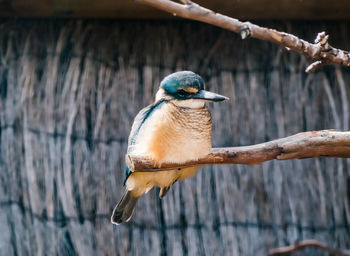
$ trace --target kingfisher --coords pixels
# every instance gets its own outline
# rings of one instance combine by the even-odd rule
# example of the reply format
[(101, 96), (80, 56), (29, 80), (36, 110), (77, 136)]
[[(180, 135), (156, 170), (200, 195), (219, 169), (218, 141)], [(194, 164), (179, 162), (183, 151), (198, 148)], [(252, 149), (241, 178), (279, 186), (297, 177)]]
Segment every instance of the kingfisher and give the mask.
[[(209, 110), (205, 103), (210, 102), (217, 102), (227, 100), (227, 97), (211, 92), (205, 90), (205, 84), (202, 77), (190, 71), (181, 71), (169, 75), (163, 79), (157, 92), (155, 98), (155, 102), (141, 110), (136, 116), (129, 136), (127, 154), (137, 155), (152, 159), (159, 167), (163, 163), (176, 163), (180, 164), (199, 159), (210, 153), (212, 146), (211, 142), (212, 130), (212, 124), (211, 115)], [(124, 184), (126, 188), (123, 196), (114, 209), (111, 218), (112, 224), (120, 224), (124, 222), (128, 222), (132, 216), (137, 202), (140, 197), (156, 186), (160, 188), (159, 197), (163, 198), (173, 184), (177, 181), (181, 181), (196, 174), (198, 167), (177, 168), (172, 170), (167, 170), (155, 172), (133, 172), (126, 166), (126, 179)]]

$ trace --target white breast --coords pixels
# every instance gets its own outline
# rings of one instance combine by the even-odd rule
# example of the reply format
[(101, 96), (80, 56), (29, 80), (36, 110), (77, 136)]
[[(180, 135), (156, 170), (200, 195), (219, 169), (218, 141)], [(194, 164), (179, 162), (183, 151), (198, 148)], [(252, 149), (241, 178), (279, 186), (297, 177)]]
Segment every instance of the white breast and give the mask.
[(149, 118), (141, 129), (135, 144), (132, 149), (132, 153), (150, 157), (159, 163), (166, 162), (171, 162), (182, 163), (188, 161), (197, 159), (205, 156), (211, 151), (211, 118), (208, 108), (195, 109), (185, 108), (180, 108), (170, 103), (168, 103), (159, 110), (155, 111)]
[[(139, 133), (135, 143), (129, 151), (131, 154), (140, 155), (152, 158), (156, 163), (160, 164), (166, 162), (182, 163), (200, 158), (205, 156), (211, 151), (211, 117), (209, 111), (206, 107), (198, 109), (180, 108), (169, 102), (151, 115), (144, 124)], [(195, 174), (197, 169), (193, 167), (180, 170), (143, 173), (140, 172), (131, 174), (126, 184), (129, 190), (134, 191), (136, 197), (148, 191), (154, 186), (165, 187), (170, 186), (177, 180), (182, 180)]]

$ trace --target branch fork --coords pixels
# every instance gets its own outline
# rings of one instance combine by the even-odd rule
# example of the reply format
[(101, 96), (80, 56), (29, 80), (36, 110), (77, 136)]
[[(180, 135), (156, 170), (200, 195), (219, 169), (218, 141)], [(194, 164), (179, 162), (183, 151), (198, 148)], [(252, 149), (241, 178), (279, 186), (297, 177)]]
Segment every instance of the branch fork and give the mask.
[[(309, 65), (306, 69), (306, 73), (311, 73), (323, 66), (325, 65), (332, 64), (327, 58), (327, 53), (333, 48), (329, 45), (328, 41), (329, 37), (325, 32), (319, 32), (314, 42), (315, 46), (315, 51), (312, 56), (312, 59), (316, 60), (316, 61)], [(349, 63), (348, 66), (350, 65)]]

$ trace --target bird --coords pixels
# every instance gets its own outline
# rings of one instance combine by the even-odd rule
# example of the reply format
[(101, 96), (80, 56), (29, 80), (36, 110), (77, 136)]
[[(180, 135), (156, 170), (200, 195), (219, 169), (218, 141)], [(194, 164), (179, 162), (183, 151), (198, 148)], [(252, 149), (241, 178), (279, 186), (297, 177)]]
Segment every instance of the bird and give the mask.
[[(206, 104), (208, 102), (217, 102), (227, 100), (227, 97), (205, 90), (205, 84), (203, 78), (199, 75), (191, 71), (179, 71), (166, 76), (161, 82), (158, 90), (156, 94), (154, 103), (142, 109), (135, 118), (129, 136), (127, 154), (132, 154), (152, 159), (159, 167), (163, 163), (176, 163), (180, 164), (199, 159), (210, 153), (212, 146), (211, 138), (212, 136), (212, 121), (210, 112)], [(137, 202), (140, 197), (156, 186), (160, 188), (159, 197), (163, 198), (174, 183), (192, 177), (197, 173), (198, 167), (175, 168), (175, 169), (156, 172), (133, 172), (126, 166), (125, 192), (119, 203), (115, 206), (111, 218), (111, 222), (117, 225), (130, 220), (132, 216)]]

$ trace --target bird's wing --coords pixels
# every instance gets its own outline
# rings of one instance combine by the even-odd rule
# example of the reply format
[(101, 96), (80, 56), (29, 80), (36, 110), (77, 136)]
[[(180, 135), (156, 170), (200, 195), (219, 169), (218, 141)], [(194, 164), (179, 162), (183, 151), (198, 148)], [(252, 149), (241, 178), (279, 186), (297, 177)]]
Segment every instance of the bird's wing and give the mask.
[[(166, 100), (160, 100), (142, 109), (137, 115), (134, 120), (129, 137), (128, 142), (128, 148), (127, 153), (131, 153), (132, 148), (131, 146), (135, 144), (138, 136), (139, 132), (143, 125), (150, 116), (166, 102)], [(126, 177), (125, 182), (127, 179), (132, 172), (127, 166), (126, 168)]]
[(142, 109), (137, 115), (134, 120), (129, 137), (128, 144), (128, 154), (130, 151), (130, 146), (134, 145), (136, 143), (137, 137), (138, 134), (143, 125), (146, 121), (152, 114), (156, 110), (160, 108), (166, 101), (164, 100), (160, 100)]

